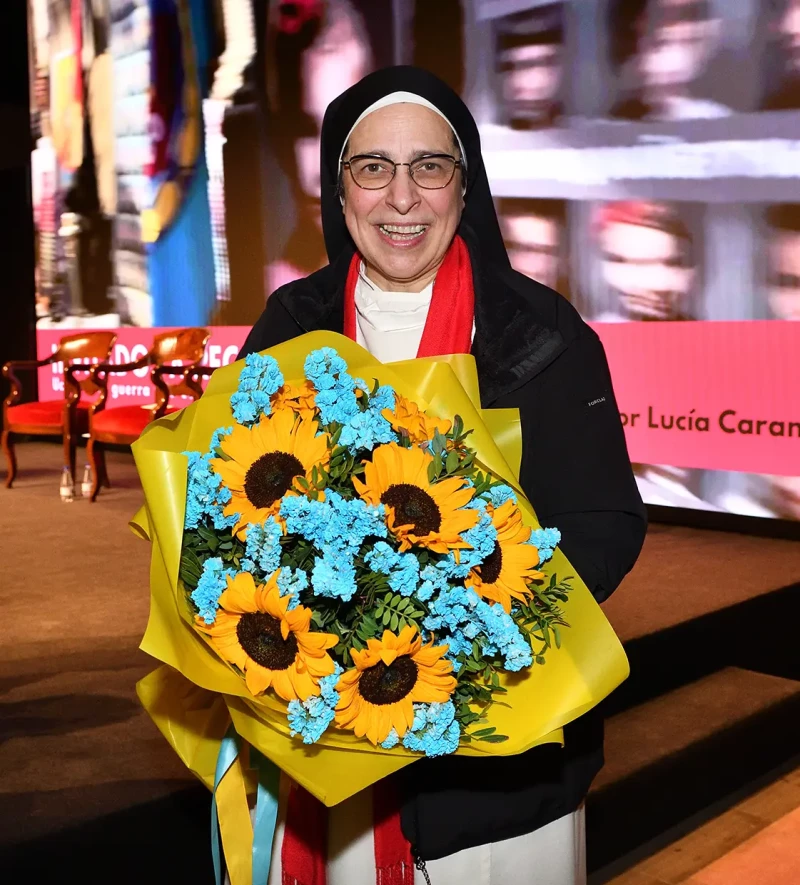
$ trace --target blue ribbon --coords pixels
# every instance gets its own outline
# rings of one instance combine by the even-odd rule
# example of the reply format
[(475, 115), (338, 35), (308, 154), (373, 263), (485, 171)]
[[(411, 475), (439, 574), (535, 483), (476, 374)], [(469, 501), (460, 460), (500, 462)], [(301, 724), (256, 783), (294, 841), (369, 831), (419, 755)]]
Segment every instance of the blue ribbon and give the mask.
[(280, 772), (277, 766), (251, 746), (250, 750), (251, 766), (258, 769), (258, 785), (256, 811), (254, 823), (254, 832), (252, 861), (253, 885), (267, 885), (272, 857), (272, 845), (277, 821), (279, 784)]
[(223, 885), (219, 827), (216, 792), (220, 782), (238, 756), (239, 751), (236, 733), (231, 725), (221, 742), (216, 765), (215, 776), (211, 807), (211, 842), (212, 856), (216, 885)]
[[(258, 772), (257, 800), (253, 830), (252, 885), (267, 885), (272, 857), (272, 845), (277, 820), (279, 783), (280, 773), (278, 767), (251, 746), (250, 751), (251, 767), (256, 768)], [(211, 847), (216, 885), (223, 885), (223, 872), (216, 793), (217, 787), (239, 754), (237, 735), (231, 726), (222, 741), (217, 760), (212, 798), (211, 827)]]

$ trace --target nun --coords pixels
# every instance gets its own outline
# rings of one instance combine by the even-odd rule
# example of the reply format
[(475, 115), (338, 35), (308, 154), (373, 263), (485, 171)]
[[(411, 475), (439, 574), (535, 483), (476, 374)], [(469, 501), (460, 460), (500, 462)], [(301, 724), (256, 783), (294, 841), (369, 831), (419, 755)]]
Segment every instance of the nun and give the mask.
[[(322, 222), (329, 265), (274, 291), (239, 355), (263, 350), (310, 331), (329, 330), (350, 336), (382, 362), (467, 352), (476, 358), (482, 407), (520, 409), (523, 446), (520, 482), (543, 524), (561, 529), (561, 548), (599, 603), (607, 599), (634, 565), (645, 538), (646, 514), (634, 480), (605, 355), (599, 338), (562, 295), (512, 270), (503, 242), (484, 165), (477, 125), (463, 101), (433, 74), (407, 65), (374, 71), (334, 100), (325, 113), (321, 139)], [(595, 710), (565, 728), (565, 745), (544, 745), (513, 757), (424, 759), (330, 811), (295, 786), (284, 787), (270, 883), (346, 885), (467, 885), (496, 885), (516, 882), (537, 885), (580, 885), (585, 882), (584, 798), (603, 763), (603, 723)]]

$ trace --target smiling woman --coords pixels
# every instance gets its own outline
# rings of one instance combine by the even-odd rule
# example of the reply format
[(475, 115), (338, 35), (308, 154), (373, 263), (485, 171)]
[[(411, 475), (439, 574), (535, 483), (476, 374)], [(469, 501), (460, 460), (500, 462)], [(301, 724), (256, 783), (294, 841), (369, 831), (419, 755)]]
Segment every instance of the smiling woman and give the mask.
[(464, 204), (460, 186), (454, 179), (459, 157), (452, 157), (452, 129), (441, 115), (420, 104), (405, 102), (382, 107), (372, 112), (356, 125), (348, 141), (350, 175), (343, 176), (343, 205), (347, 227), (365, 263), (366, 276), (384, 290), (420, 292), (433, 280), (455, 235)]
[[(636, 560), (645, 532), (644, 510), (635, 485), (602, 345), (568, 302), (548, 287), (512, 270), (500, 233), (474, 118), (458, 96), (431, 74), (408, 66), (373, 72), (332, 102), (323, 121), (320, 173), (323, 229), (330, 265), (275, 291), (241, 354), (262, 350), (315, 329), (345, 333), (383, 362), (470, 352), (476, 361), (482, 407), (520, 409), (523, 449), (520, 482), (543, 524), (559, 526), (562, 550), (600, 602), (613, 591)], [(514, 759), (434, 759), (412, 766), (419, 774), (403, 782), (383, 783), (329, 811), (327, 885), (364, 885), (387, 882), (423, 885), (425, 861), (436, 885), (486, 885), (529, 880), (534, 867), (537, 885), (585, 885), (582, 801), (602, 762), (602, 722), (588, 713), (565, 728), (565, 749), (540, 747)], [(459, 477), (431, 485), (425, 464), (408, 462), (409, 449), (386, 446), (388, 461), (366, 471), (357, 491), (364, 500), (380, 501), (387, 509), (389, 529), (398, 541), (457, 558), (463, 545), (465, 488)], [(386, 724), (394, 716), (418, 715), (413, 675), (435, 688), (446, 676), (437, 672), (440, 650), (426, 646), (426, 636), (407, 636), (398, 647), (374, 649), (354, 662), (358, 672), (338, 716), (364, 732)], [(537, 558), (522, 542), (524, 533), (499, 500), (492, 514), (499, 541), (481, 572), (469, 575), (470, 584), (502, 614), (519, 594), (508, 564), (533, 572)], [(304, 833), (319, 816), (297, 790), (282, 813), (287, 833)], [(302, 453), (294, 448), (297, 463), (270, 464), (268, 491), (301, 471)], [(251, 447), (243, 446), (236, 481), (240, 496), (249, 494), (244, 469), (261, 465)], [(403, 426), (417, 434), (420, 418), (403, 406)], [(275, 867), (274, 885), (287, 870)], [(250, 505), (267, 506), (266, 495)]]

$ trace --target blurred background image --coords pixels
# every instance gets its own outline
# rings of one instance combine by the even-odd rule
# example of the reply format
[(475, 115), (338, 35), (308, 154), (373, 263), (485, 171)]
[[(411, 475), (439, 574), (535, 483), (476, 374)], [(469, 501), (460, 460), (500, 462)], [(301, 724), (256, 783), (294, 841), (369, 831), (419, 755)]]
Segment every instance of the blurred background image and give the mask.
[(266, 54), (267, 118), (267, 149), (273, 151), (290, 197), (286, 202), (288, 217), (277, 211), (268, 223), (273, 256), (267, 270), (267, 289), (271, 291), (286, 283), (319, 269), (327, 262), (321, 228), (319, 165), (321, 125), (325, 110), (332, 100), (376, 67), (376, 58), (383, 56), (382, 65), (390, 63), (386, 49), (392, 45), (390, 7), (347, 0), (327, 0), (319, 3), (278, 3), (268, 26)]
[(631, 120), (681, 120), (724, 117), (732, 111), (713, 97), (714, 82), (703, 84), (703, 78), (719, 49), (723, 21), (718, 13), (719, 0), (621, 0), (612, 5), (610, 27), (613, 33), (619, 27), (625, 38), (626, 45), (620, 60), (618, 86), (620, 97), (611, 112), (612, 116)]
[[(468, 103), (479, 125), (487, 167), (512, 267), (562, 294), (591, 323), (791, 321), (800, 318), (800, 174), (794, 145), (800, 128), (800, 0), (293, 0), (29, 0), (31, 111), (37, 262), (37, 312), (40, 336), (83, 327), (144, 329), (172, 324), (244, 327), (254, 322), (271, 291), (326, 264), (320, 217), (319, 137), (327, 103), (370, 71), (389, 64), (422, 64), (447, 81)], [(654, 504), (796, 518), (797, 479), (637, 463), (636, 472), (644, 498)], [(177, 149), (188, 132), (193, 149), (185, 156)]]
[(601, 276), (598, 303), (592, 317), (596, 322), (655, 321), (676, 321), (696, 318), (699, 285), (697, 245), (678, 207), (664, 203), (640, 201), (619, 201), (605, 204), (596, 210), (594, 224), (594, 232)]
[(555, 290), (569, 300), (567, 227), (566, 211), (568, 206), (565, 201), (542, 199), (504, 198), (497, 201), (498, 215), (504, 240), (512, 267), (519, 272)]
[(563, 114), (563, 98), (566, 76), (566, 61), (564, 49), (564, 4), (559, 2), (545, 5), (503, 17), (495, 21), (497, 70), (499, 79), (498, 98), (503, 121), (513, 129), (528, 130), (556, 125)]

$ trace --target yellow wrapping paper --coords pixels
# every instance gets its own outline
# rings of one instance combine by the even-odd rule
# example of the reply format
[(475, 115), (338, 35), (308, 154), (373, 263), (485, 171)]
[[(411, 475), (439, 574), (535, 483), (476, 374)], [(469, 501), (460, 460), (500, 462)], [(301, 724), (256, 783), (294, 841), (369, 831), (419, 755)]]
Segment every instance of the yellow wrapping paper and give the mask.
[[(214, 430), (234, 423), (229, 400), (236, 388), (243, 361), (216, 370), (202, 399), (181, 411), (151, 424), (132, 448), (147, 502), (131, 523), (133, 530), (152, 541), (150, 616), (141, 649), (169, 666), (155, 671), (137, 685), (140, 700), (187, 767), (209, 786), (213, 783), (216, 751), (231, 720), (238, 734), (329, 807), (338, 803), (421, 757), (399, 746), (391, 750), (377, 748), (348, 732), (329, 729), (313, 747), (290, 737), (284, 704), (273, 697), (254, 698), (236, 673), (192, 626), (192, 614), (178, 578), (187, 482), (187, 450), (206, 451)], [(573, 578), (569, 599), (562, 607), (569, 626), (561, 631), (561, 648), (546, 651), (546, 664), (500, 678), (508, 693), (489, 710), (487, 723), (509, 739), (502, 743), (473, 742), (456, 750), (463, 756), (513, 755), (545, 742), (563, 742), (563, 726), (597, 704), (627, 677), (629, 670), (624, 651), (596, 601), (558, 549), (542, 571)], [(431, 414), (449, 418), (460, 414), (481, 465), (519, 491), (521, 439), (518, 410), (481, 410), (474, 358), (464, 355), (383, 365), (351, 340), (333, 333), (313, 332), (265, 351), (277, 360), (287, 381), (303, 379), (303, 364), (308, 352), (323, 346), (334, 347), (346, 361), (352, 375), (390, 385)], [(538, 528), (535, 511), (519, 492), (525, 523)]]

